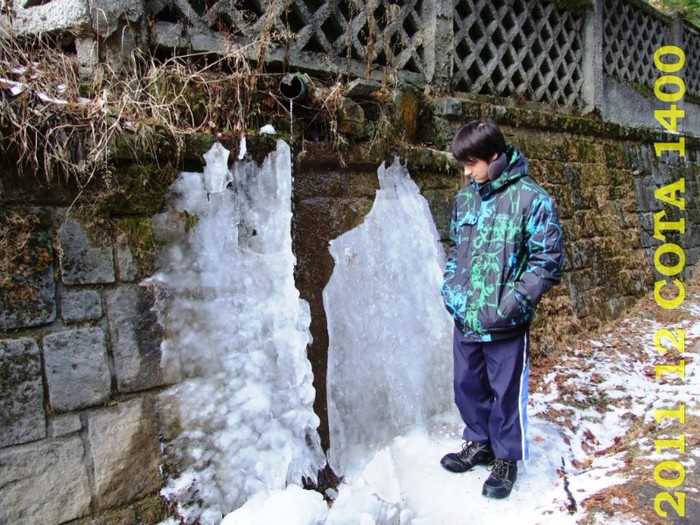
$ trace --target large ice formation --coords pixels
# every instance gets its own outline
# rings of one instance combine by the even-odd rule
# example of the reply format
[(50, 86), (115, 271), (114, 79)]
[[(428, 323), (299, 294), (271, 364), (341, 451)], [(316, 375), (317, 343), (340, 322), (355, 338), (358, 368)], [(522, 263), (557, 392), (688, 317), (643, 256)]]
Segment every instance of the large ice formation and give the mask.
[(444, 255), (428, 205), (405, 167), (396, 159), (388, 169), (384, 164), (378, 170), (380, 186), (373, 207), (361, 225), (330, 242), (330, 251), (336, 264), (323, 295), (328, 322), (329, 342), (327, 384), (330, 436), (329, 462), (336, 473), (343, 474), (399, 435), (413, 427), (428, 427), (430, 418), (451, 408), (451, 320), (443, 306), (439, 290), (442, 274)]
[(227, 167), (228, 151), (217, 143), (207, 155), (204, 173), (182, 173), (171, 189), (174, 197), (168, 214), (189, 217), (187, 235), (168, 246), (162, 262), (162, 271), (151, 279), (166, 291), (159, 313), (165, 331), (164, 358), (178, 361), (184, 380), (159, 396), (166, 452), (171, 469), (176, 469), (163, 493), (176, 503), (186, 523), (218, 524), (224, 515), (245, 503), (253, 494), (268, 490), (280, 490), (305, 478), (314, 479), (325, 461), (317, 432), (319, 421), (312, 408), (315, 395), (310, 364), (306, 356), (310, 318), (308, 304), (300, 298), (293, 279), (294, 258), (291, 246), (291, 163), (289, 146), (278, 140), (276, 151), (270, 154), (261, 167), (253, 162), (237, 162), (231, 174)]

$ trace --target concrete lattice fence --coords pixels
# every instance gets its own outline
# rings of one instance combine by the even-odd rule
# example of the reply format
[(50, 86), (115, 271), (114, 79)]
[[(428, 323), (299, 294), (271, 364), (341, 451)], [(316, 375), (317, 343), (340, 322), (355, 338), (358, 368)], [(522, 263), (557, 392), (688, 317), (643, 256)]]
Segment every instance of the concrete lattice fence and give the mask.
[(458, 91), (479, 93), (484, 95), (521, 96), (531, 101), (556, 103), (561, 106), (581, 106), (583, 99), (584, 66), (583, 61), (584, 43), (583, 32), (585, 17), (582, 13), (563, 9), (550, 2), (528, 2), (523, 0), (488, 2), (457, 1), (453, 15), (455, 28), (452, 87)]
[[(151, 2), (130, 0), (110, 5), (83, 0), (54, 0), (38, 5), (14, 2), (11, 16), (0, 15), (0, 27), (19, 35), (79, 30), (73, 43), (79, 62), (87, 72), (102, 61), (115, 62), (136, 47), (182, 52), (212, 52), (226, 55), (240, 54), (249, 59), (311, 71), (407, 82), (442, 92), (467, 92), (549, 104), (584, 113), (596, 110), (606, 119), (629, 125), (656, 125), (643, 93), (650, 93), (659, 74), (653, 62), (654, 52), (663, 45), (677, 45), (686, 52), (686, 62), (682, 72), (688, 96), (700, 97), (700, 33), (679, 17), (669, 17), (638, 0), (579, 0), (575, 1), (513, 0), (453, 0), (354, 1), (278, 0), (222, 0), (201, 4), (178, 0)], [(685, 123), (685, 130), (700, 135), (700, 123)]]
[(605, 0), (603, 17), (604, 21), (603, 56), (604, 74), (631, 85), (645, 86), (652, 90), (659, 73), (654, 64), (654, 53), (663, 45), (676, 45), (686, 52), (686, 66), (684, 70), (686, 93), (696, 97), (700, 96), (700, 68), (697, 60), (700, 56), (700, 36), (697, 30), (678, 18), (669, 18), (639, 3), (625, 0)]

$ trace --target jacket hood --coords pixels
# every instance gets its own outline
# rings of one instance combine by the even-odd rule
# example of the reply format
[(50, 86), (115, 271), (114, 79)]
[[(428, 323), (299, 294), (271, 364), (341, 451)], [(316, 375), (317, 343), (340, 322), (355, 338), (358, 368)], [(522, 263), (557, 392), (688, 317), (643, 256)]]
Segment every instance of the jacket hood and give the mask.
[(482, 185), (473, 183), (483, 200), (487, 198), (508, 185), (521, 178), (529, 175), (529, 165), (522, 153), (511, 144), (506, 147), (505, 155), (508, 159), (508, 163), (504, 170), (490, 181)]

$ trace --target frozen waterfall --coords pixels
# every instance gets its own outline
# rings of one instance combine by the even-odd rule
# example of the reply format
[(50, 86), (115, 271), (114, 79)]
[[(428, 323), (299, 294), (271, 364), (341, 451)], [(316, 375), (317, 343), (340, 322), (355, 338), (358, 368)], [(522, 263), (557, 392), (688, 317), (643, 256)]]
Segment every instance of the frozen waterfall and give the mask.
[(413, 426), (427, 428), (431, 417), (452, 409), (452, 389), (451, 319), (444, 308), (439, 290), (442, 277), (444, 255), (428, 205), (405, 167), (396, 159), (388, 169), (383, 164), (378, 171), (380, 186), (373, 205), (363, 224), (332, 241), (329, 249), (336, 265), (323, 294), (328, 323), (329, 343), (327, 383), (330, 435), (329, 462), (336, 473), (343, 474)]
[(186, 217), (187, 230), (168, 247), (161, 263), (162, 271), (151, 279), (165, 290), (159, 314), (165, 332), (164, 359), (179, 364), (184, 380), (160, 395), (160, 410), (169, 467), (177, 471), (163, 491), (167, 498), (176, 503), (186, 523), (219, 524), (223, 515), (242, 505), (249, 497), (265, 489), (282, 489), (289, 483), (300, 483), (303, 477), (314, 479), (325, 462), (317, 432), (319, 421), (312, 408), (314, 396), (311, 367), (306, 357), (310, 318), (308, 304), (300, 298), (293, 279), (294, 258), (291, 246), (291, 163), (289, 146), (278, 140), (276, 151), (270, 154), (261, 167), (253, 162), (237, 162), (230, 173), (227, 163), (229, 152), (216, 143), (206, 155), (204, 173), (182, 173), (172, 188), (171, 209), (163, 215), (166, 221), (175, 216)]

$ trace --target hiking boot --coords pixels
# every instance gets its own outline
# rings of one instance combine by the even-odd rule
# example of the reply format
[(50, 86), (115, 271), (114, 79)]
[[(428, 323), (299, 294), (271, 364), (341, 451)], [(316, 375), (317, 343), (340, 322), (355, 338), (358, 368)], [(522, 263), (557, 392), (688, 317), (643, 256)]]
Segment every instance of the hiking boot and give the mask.
[(489, 443), (465, 442), (461, 452), (447, 454), (441, 460), (441, 465), (446, 469), (452, 472), (462, 473), (470, 470), (477, 465), (487, 465), (492, 463), (495, 458), (491, 447)]
[(494, 463), (489, 478), (484, 482), (482, 493), (485, 496), (490, 498), (501, 499), (508, 497), (517, 478), (517, 465), (515, 461), (502, 460), (497, 458)]

